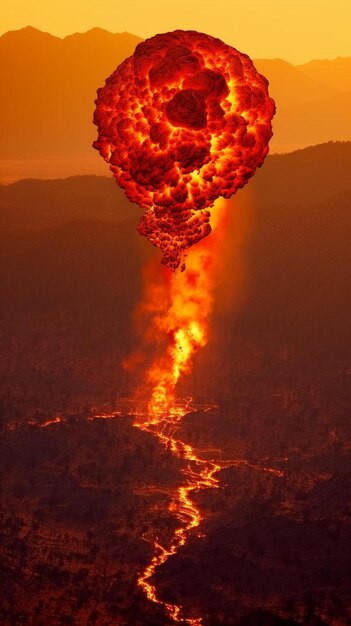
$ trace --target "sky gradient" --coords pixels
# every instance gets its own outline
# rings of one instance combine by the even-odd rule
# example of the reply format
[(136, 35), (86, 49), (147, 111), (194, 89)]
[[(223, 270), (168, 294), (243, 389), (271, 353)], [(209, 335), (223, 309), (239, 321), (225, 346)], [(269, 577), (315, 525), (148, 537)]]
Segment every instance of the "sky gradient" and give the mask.
[(61, 37), (76, 32), (82, 32), (97, 26), (113, 32), (127, 31), (142, 37), (147, 37), (177, 28), (198, 30), (218, 37), (255, 58), (283, 58), (295, 64), (306, 62), (313, 59), (332, 58), (351, 55), (350, 29), (351, 17), (351, 0), (194, 0), (148, 0), (105, 0), (101, 3), (97, 0), (31, 0), (7, 0), (7, 6), (0, 19), (0, 34), (30, 25)]

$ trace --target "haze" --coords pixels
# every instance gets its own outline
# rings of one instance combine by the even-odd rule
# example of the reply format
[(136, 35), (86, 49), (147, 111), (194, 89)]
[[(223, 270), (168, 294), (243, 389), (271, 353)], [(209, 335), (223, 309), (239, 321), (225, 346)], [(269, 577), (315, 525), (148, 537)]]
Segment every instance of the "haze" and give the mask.
[(196, 0), (191, 3), (186, 0), (150, 0), (146, 3), (141, 0), (130, 0), (126, 3), (107, 0), (103, 3), (98, 3), (94, 0), (63, 0), (59, 3), (52, 1), (33, 0), (30, 4), (24, 0), (9, 2), (0, 24), (0, 34), (30, 25), (61, 37), (76, 31), (80, 32), (98, 26), (113, 32), (129, 31), (143, 38), (178, 28), (194, 29), (212, 34), (254, 57), (281, 57), (293, 63), (301, 63), (317, 58), (334, 58), (338, 56), (349, 56), (351, 52), (349, 29), (351, 17), (351, 3), (347, 0), (336, 0), (332, 2), (325, 0), (261, 0)]
[[(1, 504), (0, 508), (1, 626), (166, 626), (176, 606), (189, 625), (218, 626), (349, 626), (351, 622), (350, 548), (351, 540), (351, 332), (351, 244), (351, 53), (345, 35), (351, 11), (344, 2), (202, 1), (187, 5), (182, 1), (112, 3), (74, 2), (12, 2), (0, 38), (2, 130), (0, 145), (0, 435)], [(145, 36), (179, 27), (208, 31), (250, 54), (259, 72), (265, 75), (277, 106), (270, 152), (261, 170), (228, 202), (224, 240), (203, 261), (203, 271), (184, 272), (177, 285), (161, 272), (160, 253), (136, 232), (142, 209), (127, 198), (92, 145), (98, 131), (92, 122), (96, 90)], [(181, 362), (189, 365), (189, 353), (194, 354), (193, 372), (177, 380)], [(157, 411), (164, 398), (171, 410)], [(216, 230), (205, 243), (215, 242)], [(190, 349), (203, 345), (196, 356)]]

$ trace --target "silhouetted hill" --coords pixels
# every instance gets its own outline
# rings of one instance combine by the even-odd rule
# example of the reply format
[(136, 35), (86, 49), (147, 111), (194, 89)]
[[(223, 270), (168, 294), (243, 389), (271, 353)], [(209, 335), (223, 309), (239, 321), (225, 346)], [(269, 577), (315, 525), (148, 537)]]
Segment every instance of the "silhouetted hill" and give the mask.
[(270, 93), (277, 103), (277, 108), (295, 106), (301, 104), (307, 104), (322, 100), (344, 90), (342, 87), (334, 87), (324, 84), (312, 75), (307, 75), (291, 64), (282, 59), (256, 59), (254, 62), (258, 71), (263, 74), (269, 79)]
[[(349, 180), (351, 143), (330, 143), (289, 154), (271, 156), (249, 185), (232, 199), (233, 215), (248, 208), (252, 214), (253, 229), (247, 241), (245, 254), (247, 267), (246, 302), (233, 323), (244, 333), (271, 337), (291, 331), (295, 337), (323, 335), (323, 341), (332, 342), (334, 337), (347, 337), (347, 321), (350, 307), (349, 274), (351, 266), (349, 240), (351, 214), (350, 209), (351, 184)], [(141, 210), (129, 203), (111, 179), (94, 177), (77, 177), (65, 180), (43, 181), (23, 181), (0, 188), (2, 279), (1, 295), (8, 311), (28, 311), (68, 309), (84, 303), (84, 308), (103, 307), (106, 300), (114, 307), (121, 298), (129, 300), (124, 311), (126, 325), (132, 312), (128, 307), (138, 298), (136, 292), (143, 260), (152, 254), (159, 258), (159, 252), (135, 232)], [(228, 230), (227, 241), (235, 240), (236, 222)], [(117, 308), (113, 314), (116, 324), (121, 313)], [(231, 327), (233, 321), (230, 315), (224, 323)], [(229, 254), (228, 267), (233, 263)]]
[(311, 78), (339, 91), (351, 91), (351, 58), (347, 57), (337, 57), (336, 59), (314, 60), (304, 64), (297, 66), (297, 69), (303, 72), (306, 76)]
[(112, 177), (108, 178), (95, 176), (78, 176), (65, 179), (43, 180), (30, 179), (18, 181), (10, 185), (0, 185), (0, 215), (1, 227), (16, 228), (20, 226), (33, 227), (44, 227), (80, 219), (108, 220), (117, 221), (129, 218), (133, 215), (140, 216), (143, 210), (128, 201), (124, 193)]
[[(32, 228), (45, 227), (70, 221), (84, 219), (121, 221), (132, 216), (136, 218), (142, 216), (142, 209), (128, 201), (124, 193), (116, 184), (112, 177), (84, 176), (77, 176), (64, 179), (43, 180), (25, 179), (9, 185), (0, 185), (0, 220), (1, 228), (11, 229), (24, 226)], [(331, 143), (311, 147), (285, 155), (269, 155), (263, 168), (257, 171), (249, 186), (249, 193), (257, 198), (259, 205), (293, 207), (306, 206), (332, 198), (346, 194), (346, 202), (351, 188), (351, 184), (349, 175), (351, 162), (351, 142)], [(235, 206), (247, 192), (244, 188), (232, 199)]]
[(280, 141), (286, 142), (286, 146), (292, 146), (297, 147), (336, 140), (350, 140), (351, 134), (349, 125), (351, 105), (351, 91), (339, 94), (305, 105), (303, 102), (294, 106), (280, 107), (280, 112), (276, 119), (274, 129), (274, 141), (273, 146)]
[[(350, 144), (330, 144), (270, 157), (252, 181), (231, 200), (232, 216), (221, 252), (226, 267), (216, 290), (208, 345), (197, 356), (192, 374), (177, 387), (178, 397), (191, 396), (215, 405), (214, 410), (194, 411), (177, 424), (177, 436), (213, 458), (232, 459), (234, 465), (222, 471), (220, 489), (204, 490), (192, 495), (202, 511), (201, 536), (194, 532), (179, 552), (158, 569), (154, 579), (163, 601), (181, 603), (186, 615), (203, 615), (206, 626), (349, 626), (351, 516), (350, 491), (350, 304)], [(23, 181), (0, 189), (0, 299), (1, 303), (0, 424), (3, 428), (0, 455), (0, 468), (3, 479), (0, 524), (1, 585), (0, 620), (4, 625), (31, 624), (57, 626), (121, 624), (131, 626), (164, 626), (166, 620), (159, 606), (148, 602), (135, 580), (154, 552), (148, 538), (168, 539), (175, 525), (169, 501), (185, 464), (160, 447), (151, 434), (134, 429), (121, 398), (134, 396), (146, 370), (125, 370), (125, 357), (148, 358), (147, 349), (141, 351), (133, 313), (141, 298), (144, 261), (161, 254), (136, 232), (139, 210), (125, 201), (110, 178), (76, 177), (65, 180)], [(115, 419), (99, 419), (112, 408), (119, 409)], [(224, 296), (233, 295), (233, 306), (223, 306)], [(242, 273), (239, 291), (232, 288), (238, 273)]]
[(0, 38), (1, 80), (2, 104), (3, 128), (0, 159), (20, 159), (74, 154), (78, 165), (80, 155), (90, 155), (94, 164), (95, 151), (90, 147), (96, 135), (92, 120), (96, 89), (124, 58), (132, 54), (140, 38), (127, 33), (113, 34), (96, 28), (83, 34), (79, 33), (60, 39), (30, 27), (20, 30), (7, 33)]
[[(0, 189), (0, 296), (1, 303), (3, 356), (1, 375), (7, 406), (17, 405), (24, 393), (26, 406), (70, 406), (70, 402), (104, 402), (110, 393), (127, 393), (131, 379), (120, 365), (134, 348), (137, 340), (132, 317), (141, 294), (142, 270), (146, 258), (160, 258), (159, 251), (136, 232), (140, 211), (124, 199), (111, 179), (77, 177), (72, 179), (49, 181), (23, 181)], [(225, 241), (225, 271), (216, 294), (210, 346), (198, 355), (196, 368), (186, 393), (202, 396), (205, 380), (208, 397), (230, 399), (235, 391), (234, 379), (240, 379), (237, 368), (250, 369), (252, 360), (261, 371), (263, 358), (273, 367), (281, 367), (281, 355), (299, 355), (308, 362), (310, 352), (315, 354), (319, 369), (322, 363), (349, 363), (351, 349), (349, 329), (351, 294), (349, 287), (351, 281), (350, 234), (351, 225), (349, 172), (351, 157), (351, 144), (327, 144), (284, 155), (271, 156), (252, 181), (231, 200), (232, 215)], [(251, 226), (247, 234), (241, 232), (241, 221), (247, 215)], [(313, 368), (310, 363), (308, 371), (301, 366), (305, 379)], [(208, 373), (221, 371), (221, 379)], [(45, 387), (43, 380), (57, 381)]]
[[(30, 176), (49, 178), (79, 174), (102, 174), (107, 172), (107, 166), (90, 146), (97, 135), (92, 120), (96, 90), (121, 61), (132, 54), (140, 38), (128, 33), (114, 34), (96, 27), (85, 33), (76, 33), (61, 39), (28, 26), (18, 31), (11, 31), (0, 37), (0, 48), (2, 107), (3, 128), (0, 151), (2, 170), (1, 181), (10, 181)], [(338, 80), (331, 80), (330, 62), (320, 61), (316, 67), (316, 76), (312, 75), (315, 65), (296, 67), (280, 59), (255, 61), (258, 68), (271, 82), (271, 92), (277, 103), (277, 113), (274, 124), (274, 135), (271, 142), (271, 151), (290, 151), (310, 144), (339, 139), (351, 139), (351, 122), (347, 113), (350, 105), (349, 60), (335, 60)]]
[(255, 211), (255, 235), (249, 242), (247, 246), (249, 295), (245, 306), (235, 323), (250, 336), (262, 334), (273, 341), (280, 341), (283, 335), (293, 342), (303, 341), (303, 337), (318, 339), (321, 344), (333, 346), (336, 351), (349, 348), (349, 318), (351, 307), (351, 295), (349, 287), (351, 280), (351, 261), (349, 241), (351, 228), (350, 199), (350, 194), (329, 199), (328, 203), (269, 208), (265, 205)]
[(303, 207), (344, 192), (351, 191), (351, 183), (349, 175), (349, 170), (351, 163), (351, 142), (330, 142), (322, 145), (313, 146), (291, 153), (283, 155), (272, 155), (268, 157), (263, 167), (257, 171), (249, 186), (253, 189), (259, 203), (270, 205), (279, 204), (283, 210), (287, 207)]
[(136, 232), (136, 220), (131, 219), (118, 223), (109, 223), (92, 220), (83, 220), (65, 223), (46, 229), (29, 230), (7, 233), (1, 236), (3, 269), (4, 271), (2, 287), (8, 310), (14, 305), (18, 315), (26, 311), (32, 314), (48, 313), (61, 310), (73, 310), (78, 307), (93, 307), (97, 309), (106, 306), (110, 310), (112, 306), (118, 308), (115, 312), (117, 325), (122, 324), (128, 326), (131, 312), (130, 308), (137, 299), (140, 280), (140, 266), (143, 256), (143, 246), (144, 242)]
[(273, 123), (274, 134), (270, 143), (271, 151), (284, 152), (307, 146), (335, 140), (351, 140), (351, 129), (349, 112), (351, 108), (351, 86), (350, 75), (351, 59), (346, 59), (331, 61), (317, 61), (301, 66), (294, 66), (281, 59), (273, 60), (255, 60), (256, 68), (269, 79), (270, 87), (270, 92), (277, 104), (277, 113)]

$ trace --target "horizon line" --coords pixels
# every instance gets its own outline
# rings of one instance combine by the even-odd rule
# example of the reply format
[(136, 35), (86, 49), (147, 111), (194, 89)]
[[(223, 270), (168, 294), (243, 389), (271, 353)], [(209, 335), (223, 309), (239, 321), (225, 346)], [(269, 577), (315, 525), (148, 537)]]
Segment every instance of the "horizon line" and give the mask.
[[(143, 41), (151, 37), (142, 37), (128, 31), (117, 32), (113, 32), (99, 26), (92, 27), (85, 31), (78, 31), (61, 36), (52, 34), (48, 31), (42, 30), (29, 24), (28, 25), (10, 30), (0, 33), (0, 39), (5, 36), (11, 33), (19, 33), (28, 29), (44, 35), (48, 35), (51, 37), (60, 41), (79, 35), (85, 35), (94, 31), (100, 31), (109, 35), (115, 36), (118, 35), (126, 35), (142, 40)], [(317, 61), (327, 61), (331, 62), (340, 59), (351, 59), (351, 51), (349, 56), (338, 56), (331, 58), (313, 58), (303, 62), (304, 63), (293, 63), (280, 56), (272, 57), (254, 57), (254, 60), (281, 60), (295, 67), (297, 67)], [(174, 29), (177, 30), (186, 30), (184, 29)]]
[[(9, 187), (18, 183), (26, 181), (35, 181), (44, 182), (68, 180), (74, 178), (84, 178), (91, 177), (109, 179), (113, 181), (113, 177), (108, 173), (107, 174), (87, 173), (81, 174), (77, 173), (73, 173), (66, 176), (49, 177), (31, 176), (26, 176), (22, 178), (17, 178), (8, 182), (0, 182), (0, 188)], [(299, 153), (327, 146), (336, 145), (342, 145), (349, 144), (351, 147), (351, 139), (338, 140), (331, 140), (300, 147), (288, 152), (269, 152), (267, 159), (282, 157), (290, 157)], [(6, 161), (2, 159), (1, 163), (6, 163)]]

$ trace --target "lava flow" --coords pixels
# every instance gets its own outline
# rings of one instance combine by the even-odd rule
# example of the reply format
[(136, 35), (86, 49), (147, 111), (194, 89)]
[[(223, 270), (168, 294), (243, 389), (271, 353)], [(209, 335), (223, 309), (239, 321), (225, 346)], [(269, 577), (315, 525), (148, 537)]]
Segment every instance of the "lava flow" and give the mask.
[(156, 587), (152, 580), (156, 570), (184, 545), (189, 535), (199, 527), (203, 516), (191, 496), (202, 489), (219, 487), (217, 473), (225, 467), (244, 466), (282, 476), (281, 472), (275, 469), (252, 465), (245, 459), (222, 461), (203, 458), (205, 453), (180, 439), (176, 434), (182, 419), (192, 410), (191, 403), (179, 404), (176, 400), (176, 385), (181, 375), (190, 373), (194, 354), (207, 343), (209, 316), (212, 310), (213, 290), (218, 269), (218, 250), (225, 230), (227, 201), (218, 201), (214, 215), (218, 222), (212, 225), (214, 232), (211, 238), (205, 240), (190, 250), (187, 260), (187, 271), (183, 273), (173, 273), (165, 269), (163, 285), (148, 283), (145, 295), (144, 307), (150, 316), (150, 327), (148, 331), (151, 341), (163, 334), (170, 339), (164, 353), (153, 360), (146, 373), (146, 382), (150, 387), (150, 398), (146, 412), (140, 413), (133, 425), (152, 434), (177, 457), (187, 462), (187, 467), (183, 471), (186, 480), (177, 488), (169, 506), (170, 512), (176, 516), (179, 523), (169, 544), (163, 546), (156, 537), (153, 542), (155, 553), (151, 561), (138, 578), (138, 583), (150, 601), (161, 604), (174, 622), (199, 626), (203, 623), (200, 617), (184, 616), (181, 605), (167, 603), (159, 598)]
[[(170, 503), (169, 510), (177, 517), (179, 524), (169, 545), (163, 546), (156, 538), (153, 542), (155, 553), (151, 561), (140, 575), (138, 579), (138, 583), (150, 601), (162, 605), (174, 622), (187, 624), (195, 626), (202, 626), (202, 617), (183, 617), (181, 606), (163, 601), (158, 596), (156, 586), (151, 581), (158, 567), (162, 565), (186, 543), (188, 537), (200, 524), (203, 518), (199, 509), (190, 496), (202, 489), (219, 487), (218, 473), (224, 468), (241, 466), (273, 474), (280, 478), (283, 474), (281, 470), (252, 464), (245, 459), (240, 459), (223, 461), (217, 460), (207, 460), (200, 455), (205, 453), (176, 437), (174, 433), (180, 420), (192, 410), (191, 405), (187, 406), (182, 405), (172, 406), (167, 413), (152, 412), (153, 403), (150, 403), (149, 418), (135, 421), (135, 426), (156, 436), (163, 445), (179, 458), (188, 461), (188, 466), (183, 472), (185, 476), (185, 482), (180, 485)], [(201, 532), (197, 536), (202, 537)]]

